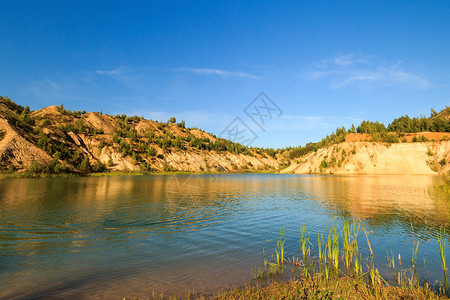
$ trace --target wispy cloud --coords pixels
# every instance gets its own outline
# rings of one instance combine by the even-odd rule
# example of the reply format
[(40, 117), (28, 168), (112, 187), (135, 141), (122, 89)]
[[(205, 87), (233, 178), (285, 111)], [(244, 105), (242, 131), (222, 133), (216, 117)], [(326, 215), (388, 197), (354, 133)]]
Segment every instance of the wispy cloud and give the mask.
[(339, 89), (344, 87), (353, 85), (362, 88), (382, 88), (399, 85), (402, 85), (414, 88), (423, 89), (430, 87), (430, 83), (427, 78), (422, 75), (409, 71), (403, 69), (400, 62), (388, 64), (373, 56), (352, 54), (345, 55), (326, 60), (321, 61), (312, 65), (308, 70), (306, 74), (306, 79), (311, 81), (320, 79), (327, 80), (329, 88), (334, 89)]
[(251, 74), (239, 71), (229, 71), (217, 69), (209, 68), (192, 68), (184, 67), (182, 68), (174, 69), (174, 71), (179, 72), (186, 72), (198, 74), (211, 75), (216, 75), (222, 77), (229, 77), (242, 78), (257, 79), (260, 77)]
[(64, 78), (59, 77), (54, 79), (46, 78), (36, 81), (31, 82), (25, 89), (27, 92), (44, 99), (67, 100), (79, 100), (80, 98), (78, 94), (74, 92), (77, 87), (72, 81)]
[(107, 70), (96, 70), (95, 72), (98, 74), (103, 75), (110, 76), (110, 77), (119, 75), (124, 73), (124, 70), (121, 68), (115, 68), (117, 69)]

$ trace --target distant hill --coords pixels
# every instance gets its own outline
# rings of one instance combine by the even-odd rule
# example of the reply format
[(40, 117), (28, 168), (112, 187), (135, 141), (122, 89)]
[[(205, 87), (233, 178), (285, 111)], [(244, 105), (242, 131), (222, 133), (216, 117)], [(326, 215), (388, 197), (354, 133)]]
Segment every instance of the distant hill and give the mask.
[(308, 173), (357, 174), (431, 174), (444, 173), (450, 171), (450, 107), (446, 108), (437, 114), (433, 109), (430, 117), (420, 117), (412, 118), (405, 116), (396, 119), (387, 126), (378, 122), (364, 121), (358, 126), (347, 130), (341, 127), (318, 143), (310, 143), (302, 147), (285, 149), (293, 163), (281, 172), (301, 174)]
[(35, 111), (17, 104), (6, 97), (0, 97), (0, 172), (28, 172), (33, 174), (46, 173), (83, 173), (126, 170), (147, 172), (166, 171), (223, 172), (278, 169), (280, 162), (275, 157), (275, 151), (256, 148), (249, 148), (215, 136), (198, 129), (186, 127), (184, 121), (177, 123), (174, 117), (169, 122), (165, 123), (148, 120), (142, 117), (121, 115), (113, 116), (95, 112), (70, 111), (61, 106), (52, 106)]

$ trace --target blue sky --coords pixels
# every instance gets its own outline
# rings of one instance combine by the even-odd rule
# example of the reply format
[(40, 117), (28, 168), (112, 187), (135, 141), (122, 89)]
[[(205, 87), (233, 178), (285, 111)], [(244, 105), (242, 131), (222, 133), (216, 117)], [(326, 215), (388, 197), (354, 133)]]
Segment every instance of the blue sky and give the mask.
[[(364, 119), (388, 123), (396, 117), (406, 114), (412, 116), (429, 115), (431, 107), (439, 111), (450, 103), (450, 2), (446, 1), (207, 1), (132, 1), (0, 1), (0, 94), (35, 109), (63, 103), (67, 109), (98, 111), (111, 114), (124, 113), (165, 121), (171, 116), (218, 135), (235, 117), (239, 117), (259, 136), (252, 145), (268, 147), (295, 146), (319, 140), (338, 126), (356, 124)], [(252, 123), (243, 110), (263, 90), (283, 111), (269, 120), (263, 130)]]

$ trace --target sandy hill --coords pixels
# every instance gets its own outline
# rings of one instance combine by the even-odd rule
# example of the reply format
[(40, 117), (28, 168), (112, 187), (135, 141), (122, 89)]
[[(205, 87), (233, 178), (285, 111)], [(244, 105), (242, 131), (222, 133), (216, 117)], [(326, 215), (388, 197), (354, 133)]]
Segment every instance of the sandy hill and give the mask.
[(363, 121), (357, 128), (353, 126), (350, 130), (339, 128), (333, 133), (325, 138), (320, 142), (308, 144), (304, 147), (300, 147), (288, 149), (292, 164), (281, 172), (302, 174), (306, 173), (359, 174), (435, 174), (450, 171), (450, 108), (446, 108), (437, 114), (434, 110), (429, 118), (422, 116), (418, 118), (412, 118), (405, 116), (396, 119), (387, 126), (377, 122)]
[(294, 160), (290, 166), (282, 171), (284, 173), (294, 173), (298, 174), (315, 173), (338, 174), (436, 174), (439, 172), (445, 172), (450, 170), (450, 141), (425, 142), (409, 143), (395, 143), (391, 144), (375, 142), (345, 142), (328, 146)]
[(277, 169), (280, 162), (263, 149), (249, 148), (214, 136), (199, 129), (185, 127), (184, 122), (161, 123), (135, 116), (130, 117), (125, 115), (112, 116), (95, 112), (83, 112), (66, 110), (61, 106), (50, 106), (34, 112), (15, 103), (6, 97), (0, 97), (0, 171), (6, 172), (21, 171), (60, 173), (65, 172), (93, 172), (109, 170), (156, 171), (191, 171), (230, 172), (238, 170), (254, 170)]

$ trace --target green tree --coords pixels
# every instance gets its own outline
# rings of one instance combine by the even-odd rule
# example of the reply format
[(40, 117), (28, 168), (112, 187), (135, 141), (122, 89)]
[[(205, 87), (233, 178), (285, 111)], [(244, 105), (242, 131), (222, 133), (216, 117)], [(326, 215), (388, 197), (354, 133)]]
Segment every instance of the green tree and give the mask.
[(42, 172), (43, 171), (43, 167), (41, 163), (35, 160), (33, 160), (30, 165), (29, 167), (29, 171), (32, 173), (37, 174)]
[(89, 160), (89, 159), (86, 155), (80, 164), (78, 168), (81, 172), (86, 173), (87, 173), (91, 170), (91, 166)]
[(431, 117), (433, 117), (437, 115), (437, 113), (432, 107), (431, 109)]

